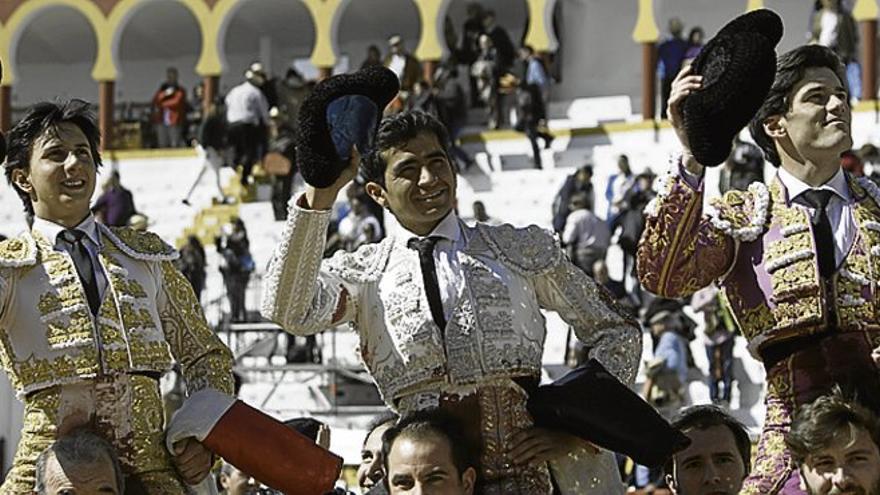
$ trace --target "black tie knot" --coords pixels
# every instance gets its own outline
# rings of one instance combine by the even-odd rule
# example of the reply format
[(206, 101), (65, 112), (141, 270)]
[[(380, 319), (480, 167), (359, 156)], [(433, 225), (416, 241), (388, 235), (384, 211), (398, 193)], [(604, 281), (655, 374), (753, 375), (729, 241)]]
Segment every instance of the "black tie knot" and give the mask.
[(408, 242), (408, 247), (417, 251), (421, 255), (433, 255), (434, 248), (436, 244), (441, 238), (438, 236), (430, 236), (423, 238), (413, 237)]
[(65, 229), (59, 233), (57, 238), (62, 241), (68, 244), (72, 245), (81, 242), (85, 234), (84, 232), (79, 230), (73, 229)]
[(809, 189), (800, 195), (803, 199), (803, 203), (812, 208), (817, 210), (824, 211), (834, 193), (832, 191), (825, 189)]

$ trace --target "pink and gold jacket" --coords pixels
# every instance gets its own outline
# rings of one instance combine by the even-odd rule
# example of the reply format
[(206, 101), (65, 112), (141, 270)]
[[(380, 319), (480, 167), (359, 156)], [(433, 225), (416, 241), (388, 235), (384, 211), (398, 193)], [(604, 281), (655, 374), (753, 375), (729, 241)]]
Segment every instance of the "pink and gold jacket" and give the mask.
[(754, 182), (747, 191), (731, 191), (711, 202), (717, 214), (704, 215), (702, 183), (695, 184), (683, 177), (680, 170), (667, 176), (656, 199), (646, 209), (646, 227), (640, 242), (637, 264), (640, 281), (649, 291), (670, 298), (686, 297), (715, 281), (723, 289), (752, 354), (764, 363), (767, 373), (767, 411), (756, 464), (741, 493), (775, 494), (794, 473), (783, 439), (798, 406), (830, 391), (835, 383), (877, 384), (879, 372), (869, 357), (872, 349), (880, 345), (877, 287), (880, 276), (880, 188), (868, 179), (846, 177), (853, 197), (852, 209), (858, 232), (851, 248), (831, 279), (823, 283), (819, 276), (808, 210), (792, 204), (783, 183), (775, 177), (768, 186)]

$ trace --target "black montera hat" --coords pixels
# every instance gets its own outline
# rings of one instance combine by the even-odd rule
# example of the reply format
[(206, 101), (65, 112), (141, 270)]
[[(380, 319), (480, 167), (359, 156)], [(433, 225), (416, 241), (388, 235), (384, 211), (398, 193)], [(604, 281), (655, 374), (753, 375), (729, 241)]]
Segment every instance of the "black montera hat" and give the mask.
[(303, 103), (298, 116), (299, 132), (297, 142), (297, 160), (304, 180), (314, 187), (328, 187), (335, 181), (348, 164), (352, 145), (356, 145), (360, 154), (364, 155), (369, 152), (384, 109), (399, 91), (399, 80), (393, 72), (383, 66), (373, 66), (354, 73), (331, 77), (319, 83)]
[(685, 98), (683, 106), (683, 123), (687, 133), (691, 150), (698, 163), (707, 166), (715, 166), (724, 162), (730, 153), (733, 137), (747, 125), (763, 103), (774, 81), (776, 68), (776, 58), (775, 47), (782, 37), (783, 29), (782, 21), (776, 13), (767, 9), (759, 9), (737, 17), (728, 23), (706, 45), (693, 62), (693, 75), (703, 75), (702, 88)]

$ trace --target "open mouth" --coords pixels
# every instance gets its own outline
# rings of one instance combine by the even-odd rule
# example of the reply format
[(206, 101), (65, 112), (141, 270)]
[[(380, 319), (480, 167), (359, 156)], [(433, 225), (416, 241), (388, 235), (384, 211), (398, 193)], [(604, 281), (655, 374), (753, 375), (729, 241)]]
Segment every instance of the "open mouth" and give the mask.
[(428, 203), (435, 202), (442, 198), (446, 191), (446, 189), (442, 189), (432, 193), (416, 198), (419, 201)]
[(86, 181), (82, 179), (65, 179), (61, 184), (65, 189), (77, 191), (84, 189), (85, 185), (86, 185)]

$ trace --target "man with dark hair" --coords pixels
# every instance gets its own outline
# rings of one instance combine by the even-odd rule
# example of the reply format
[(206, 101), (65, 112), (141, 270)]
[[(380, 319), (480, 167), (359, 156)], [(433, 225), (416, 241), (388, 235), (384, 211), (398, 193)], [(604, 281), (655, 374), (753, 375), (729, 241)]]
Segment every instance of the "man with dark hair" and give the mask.
[(399, 416), (391, 411), (387, 411), (374, 418), (367, 427), (367, 433), (361, 451), (361, 462), (357, 471), (358, 485), (362, 491), (368, 492), (375, 487), (380, 487), (385, 474), (384, 467), (385, 462), (382, 447), (383, 434), (397, 422)]
[(476, 484), (476, 459), (462, 435), (462, 426), (453, 418), (437, 410), (426, 410), (412, 414), (384, 432), (382, 449), (385, 469), (388, 474), (384, 482), (391, 495), (413, 493), (429, 493), (441, 495), (470, 495), (474, 493)]
[(208, 388), (228, 393), (232, 391), (231, 354), (210, 329), (188, 282), (171, 264), (178, 254), (153, 233), (141, 233), (125, 227), (115, 228), (97, 224), (89, 208), (100, 163), (98, 127), (85, 101), (36, 104), (9, 133), (9, 151), (5, 165), (5, 175), (34, 219), (31, 230), (0, 244), (0, 353), (5, 370), (25, 407), (24, 426), (13, 466), (0, 492), (16, 494), (33, 492), (36, 457), (64, 431), (87, 423), (116, 450), (130, 489), (145, 493), (184, 493), (185, 484), (198, 484), (208, 473), (213, 455), (191, 437), (177, 443), (172, 453), (164, 448), (164, 414), (158, 379), (177, 362), (181, 367), (189, 395)]
[(177, 148), (183, 146), (183, 129), (185, 128), (187, 103), (186, 98), (186, 90), (179, 85), (177, 68), (169, 67), (166, 71), (166, 81), (162, 83), (154, 95), (153, 99), (154, 115), (154, 127), (157, 139), (157, 147), (162, 148)]
[(137, 212), (131, 191), (121, 185), (120, 178), (118, 171), (114, 170), (107, 182), (104, 191), (95, 202), (91, 210), (99, 217), (100, 221), (106, 225), (116, 227), (120, 227), (129, 225), (129, 221)]
[(55, 441), (39, 455), (36, 461), (36, 480), (33, 493), (37, 495), (55, 495), (73, 493), (82, 495), (95, 494), (122, 495), (125, 491), (125, 482), (117, 456), (110, 444), (96, 434), (84, 429), (76, 429)]
[(541, 308), (559, 312), (596, 358), (624, 382), (631, 384), (640, 353), (640, 331), (596, 284), (565, 257), (551, 234), (533, 226), (525, 229), (481, 224), (471, 227), (460, 221), (455, 211), (457, 177), (450, 160), (446, 130), (435, 117), (419, 112), (406, 112), (383, 119), (376, 134), (374, 149), (362, 158), (361, 172), (368, 195), (395, 216), (402, 229), (379, 243), (363, 245), (354, 253), (338, 253), (330, 260), (320, 261), (332, 204), (358, 171), (358, 157), (354, 157), (336, 181), (326, 188), (307, 187), (306, 192), (291, 202), (289, 219), (267, 274), (261, 313), (295, 335), (310, 335), (347, 322), (359, 333), (361, 355), (387, 404), (403, 416), (425, 408), (440, 408), (462, 419), (468, 444), (481, 453), (478, 472), (483, 493), (526, 494), (551, 493), (550, 470), (562, 493), (619, 493), (619, 479), (611, 454), (591, 451), (585, 442), (562, 431), (535, 427), (526, 407), (529, 391), (534, 389), (540, 377), (545, 327)]
[(664, 466), (667, 483), (675, 495), (735, 495), (739, 493), (745, 478), (750, 471), (751, 453), (751, 443), (748, 433), (743, 425), (719, 407), (708, 405), (701, 405), (684, 409), (671, 424), (691, 439), (690, 445), (685, 449), (675, 454)]
[(223, 495), (256, 495), (260, 493), (260, 483), (250, 476), (227, 462), (223, 462), (218, 479), (218, 485)]
[(811, 404), (804, 406), (793, 422), (791, 431), (785, 436), (785, 441), (791, 452), (793, 461), (800, 471), (801, 485), (811, 495), (821, 495), (843, 493), (855, 493), (865, 495), (880, 495), (880, 421), (874, 413), (856, 402), (845, 398), (838, 388), (830, 394), (819, 398)]
[(718, 214), (702, 216), (703, 166), (692, 156), (680, 110), (687, 95), (701, 88), (701, 78), (684, 70), (676, 80), (670, 99), (670, 120), (682, 144), (682, 157), (647, 213), (647, 225), (639, 247), (639, 276), (647, 289), (663, 297), (680, 298), (718, 280), (753, 354), (762, 360), (767, 374), (767, 412), (754, 470), (742, 489), (744, 494), (774, 494), (796, 477), (783, 438), (798, 408), (829, 392), (835, 382), (857, 392), (860, 399), (875, 412), (880, 410), (880, 374), (877, 367), (880, 344), (880, 326), (875, 312), (877, 276), (873, 259), (880, 246), (880, 189), (868, 179), (851, 177), (840, 168), (840, 154), (852, 147), (850, 108), (842, 64), (830, 49), (810, 44), (791, 51), (778, 58), (776, 77), (767, 97), (749, 125), (753, 137), (779, 171), (767, 185), (755, 181), (746, 191), (731, 191), (713, 202)]

